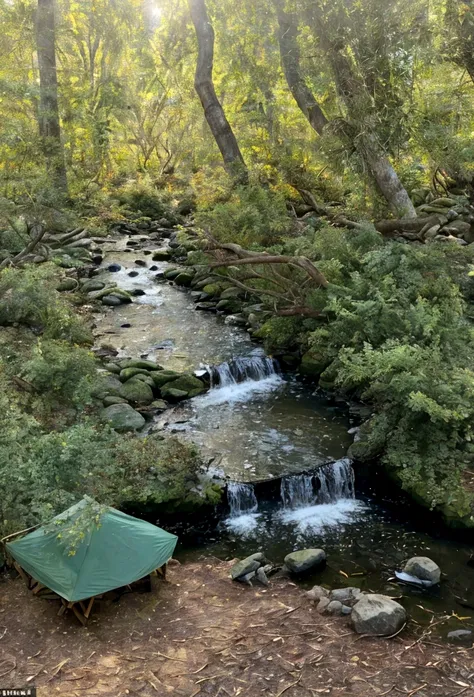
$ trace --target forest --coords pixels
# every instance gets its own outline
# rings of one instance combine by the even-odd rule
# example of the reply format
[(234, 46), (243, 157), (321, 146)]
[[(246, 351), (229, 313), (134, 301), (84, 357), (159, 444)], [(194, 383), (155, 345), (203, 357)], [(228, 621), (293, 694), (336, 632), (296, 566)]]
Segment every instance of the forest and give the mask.
[[(91, 325), (91, 306), (101, 298), (79, 291), (94, 265), (102, 263), (101, 246), (110, 234), (174, 227), (181, 284), (200, 289), (205, 308), (239, 315), (242, 327), (286, 368), (319, 385), (319, 390), (367, 405), (370, 413), (349, 453), (358, 462), (375, 462), (400, 489), (454, 527), (473, 527), (473, 446), (474, 188), (474, 9), (470, 0), (240, 0), (238, 4), (224, 0), (1, 0), (0, 75), (0, 409), (1, 534), (49, 520), (84, 493), (119, 507), (130, 501), (162, 503), (190, 498), (202, 461), (198, 447), (173, 436), (120, 434), (101, 420), (103, 372)], [(211, 486), (197, 497), (208, 506), (219, 501), (219, 488)], [(150, 460), (159, 472), (150, 475)]]

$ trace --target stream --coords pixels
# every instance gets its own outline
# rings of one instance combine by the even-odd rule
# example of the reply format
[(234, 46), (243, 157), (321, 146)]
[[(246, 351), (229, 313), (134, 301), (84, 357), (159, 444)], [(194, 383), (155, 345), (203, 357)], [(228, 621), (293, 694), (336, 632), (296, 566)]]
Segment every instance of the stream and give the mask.
[[(308, 587), (320, 582), (332, 587), (351, 585), (400, 597), (414, 620), (426, 626), (435, 613), (453, 616), (436, 628), (441, 636), (454, 629), (474, 628), (474, 566), (470, 565), (472, 546), (443, 537), (430, 525), (429, 532), (409, 516), (402, 498), (398, 504), (377, 500), (367, 482), (360, 482), (345, 454), (354, 437), (347, 432), (358, 422), (348, 405), (328, 399), (313, 387), (281, 372), (276, 362), (266, 357), (243, 329), (228, 324), (223, 316), (197, 311), (189, 293), (167, 282), (157, 282), (156, 274), (168, 267), (166, 262), (153, 262), (148, 253), (158, 245), (145, 245), (141, 251), (127, 249), (127, 237), (104, 244), (105, 256), (100, 275), (128, 290), (142, 292), (133, 302), (96, 315), (96, 342), (116, 349), (120, 356), (147, 357), (170, 369), (189, 371), (211, 366), (211, 390), (158, 416), (151, 428), (167, 431), (196, 442), (212, 463), (208, 474), (227, 480), (228, 513), (215, 529), (198, 531), (180, 542), (177, 555), (182, 560), (213, 555), (221, 559), (243, 557), (262, 549), (277, 564), (292, 550), (308, 547), (324, 547), (328, 557), (327, 568), (302, 583)], [(429, 556), (439, 564), (444, 575), (440, 586), (425, 590), (397, 583), (393, 577), (407, 559), (414, 555)], [(279, 479), (276, 496), (260, 496), (259, 482)], [(106, 269), (112, 261), (122, 266), (115, 274)], [(147, 267), (138, 266), (135, 261), (146, 261)]]

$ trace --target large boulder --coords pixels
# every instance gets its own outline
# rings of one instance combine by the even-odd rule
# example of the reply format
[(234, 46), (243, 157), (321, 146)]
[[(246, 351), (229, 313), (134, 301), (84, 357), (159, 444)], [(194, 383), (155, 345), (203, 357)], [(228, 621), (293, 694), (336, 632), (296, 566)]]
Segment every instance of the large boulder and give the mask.
[(120, 381), (125, 382), (135, 376), (141, 374), (146, 375), (150, 375), (150, 371), (142, 368), (129, 367), (131, 368), (125, 368), (121, 370), (120, 375)]
[(121, 369), (131, 368), (135, 368), (142, 369), (150, 371), (158, 371), (163, 369), (160, 365), (153, 361), (141, 359), (125, 359), (118, 362)]
[(107, 395), (120, 396), (120, 391), (122, 387), (121, 381), (114, 375), (107, 375), (106, 377), (102, 378), (97, 386), (93, 389), (92, 396), (103, 400)]
[[(186, 374), (176, 379), (172, 380), (172, 385), (173, 389), (181, 390), (189, 394), (192, 393), (192, 396), (195, 396), (201, 392), (205, 391), (206, 388), (203, 382), (199, 379), (192, 375)], [(167, 384), (162, 387), (166, 389)]]
[(347, 587), (345, 588), (334, 589), (330, 592), (329, 597), (331, 601), (338, 601), (347, 606), (353, 606), (359, 600), (361, 596), (361, 592), (359, 588), (353, 587)]
[(351, 613), (351, 622), (356, 632), (360, 634), (378, 636), (390, 636), (398, 632), (403, 626), (406, 621), (406, 613), (404, 608), (390, 597), (379, 594), (364, 595), (354, 606)]
[(409, 559), (405, 565), (404, 572), (422, 580), (428, 581), (434, 585), (440, 582), (441, 575), (441, 571), (438, 565), (434, 561), (427, 557), (423, 557), (414, 557)]
[(188, 392), (174, 388), (173, 387), (173, 383), (169, 384), (171, 385), (166, 385), (161, 388), (161, 396), (171, 402), (176, 402), (181, 401), (188, 398)]
[(188, 272), (181, 272), (174, 278), (174, 282), (178, 285), (186, 287), (189, 287), (193, 278), (193, 274)]
[(300, 373), (311, 378), (319, 378), (320, 376), (328, 366), (328, 359), (317, 351), (311, 350), (303, 354), (299, 368)]
[(128, 401), (137, 404), (148, 405), (154, 400), (153, 392), (150, 386), (139, 380), (133, 378), (121, 386), (121, 389), (119, 395)]
[(140, 430), (145, 425), (145, 419), (127, 403), (112, 405), (104, 409), (102, 413), (104, 420), (108, 421), (113, 429), (119, 432), (127, 432)]
[(172, 382), (179, 378), (181, 374), (171, 370), (162, 370), (153, 372), (152, 376), (154, 383), (156, 387), (160, 388), (164, 385)]
[(327, 557), (323, 549), (306, 549), (287, 554), (284, 560), (285, 565), (290, 572), (295, 574), (299, 574), (318, 567), (322, 567), (325, 563)]
[(171, 257), (171, 253), (169, 250), (163, 249), (159, 249), (161, 250), (156, 250), (153, 254), (152, 259), (155, 261), (168, 261)]

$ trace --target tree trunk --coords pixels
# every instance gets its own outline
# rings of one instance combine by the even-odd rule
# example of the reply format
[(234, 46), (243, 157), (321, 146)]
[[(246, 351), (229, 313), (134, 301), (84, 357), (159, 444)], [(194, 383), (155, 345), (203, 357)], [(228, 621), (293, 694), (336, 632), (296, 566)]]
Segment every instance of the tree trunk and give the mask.
[(247, 172), (243, 157), (234, 134), (216, 94), (212, 78), (214, 47), (214, 31), (209, 19), (206, 8), (205, 0), (188, 0), (192, 19), (195, 28), (198, 44), (198, 55), (194, 86), (203, 106), (205, 117), (221, 153), (223, 158), (226, 170), (233, 175), (246, 179)]
[(278, 38), (282, 65), (288, 86), (296, 102), (314, 130), (321, 136), (328, 121), (304, 79), (301, 73), (299, 48), (297, 39), (298, 33), (297, 26), (293, 16), (283, 11), (282, 0), (274, 0), (277, 12), (278, 24)]
[(58, 93), (55, 46), (55, 13), (54, 0), (38, 0), (36, 28), (36, 34), (38, 61), (40, 80), (40, 100), (38, 114), (40, 136), (49, 171), (55, 184), (63, 193), (67, 193), (67, 183), (64, 153), (61, 137), (58, 103)]

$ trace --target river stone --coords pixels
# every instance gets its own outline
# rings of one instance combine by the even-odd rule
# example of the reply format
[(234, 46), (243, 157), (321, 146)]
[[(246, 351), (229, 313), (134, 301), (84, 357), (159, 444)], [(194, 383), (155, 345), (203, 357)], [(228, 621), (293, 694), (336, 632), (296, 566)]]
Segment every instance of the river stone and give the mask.
[(407, 562), (403, 570), (404, 572), (422, 580), (430, 581), (432, 584), (436, 584), (440, 582), (441, 575), (441, 571), (438, 565), (434, 561), (427, 557), (420, 557), (422, 556), (410, 558)]
[(150, 375), (150, 373), (147, 369), (132, 367), (128, 367), (130, 368), (125, 368), (120, 371), (120, 381), (125, 382), (136, 375), (142, 374), (145, 375)]
[(179, 378), (181, 374), (174, 371), (168, 370), (163, 370), (159, 371), (153, 372), (152, 377), (154, 381), (155, 386), (159, 388), (168, 383), (170, 383)]
[(353, 587), (348, 587), (346, 588), (335, 589), (330, 592), (329, 597), (331, 601), (338, 601), (344, 604), (349, 605), (353, 605), (360, 599), (361, 593), (360, 589)]
[(120, 366), (115, 363), (112, 362), (105, 364), (104, 367), (109, 373), (120, 374), (121, 370)]
[(172, 402), (180, 401), (188, 398), (188, 394), (186, 391), (177, 389), (171, 386), (175, 383), (171, 383), (171, 385), (166, 385), (161, 388), (161, 396), (165, 398)]
[(178, 285), (186, 287), (189, 287), (191, 283), (193, 276), (191, 273), (187, 272), (181, 272), (174, 278), (174, 282)]
[(254, 572), (260, 567), (262, 562), (260, 561), (259, 557), (255, 558), (258, 555), (252, 555), (240, 561), (233, 566), (232, 566), (230, 574), (232, 579), (235, 580), (252, 572)]
[[(193, 375), (185, 374), (172, 381), (172, 388), (174, 389), (181, 390), (187, 393), (194, 392), (193, 397), (202, 392), (206, 389), (204, 383)], [(166, 382), (163, 386), (165, 390), (167, 386)]]
[(126, 432), (139, 430), (145, 425), (145, 419), (128, 404), (115, 404), (104, 409), (102, 413), (104, 419), (108, 421), (113, 429), (119, 432)]
[(121, 265), (117, 263), (113, 263), (108, 266), (108, 271), (111, 272), (117, 272), (121, 270)]
[(82, 286), (82, 291), (85, 293), (102, 290), (105, 286), (105, 283), (101, 281), (94, 279), (90, 279), (85, 282)]
[(118, 378), (114, 375), (108, 375), (101, 379), (97, 387), (93, 389), (92, 396), (100, 399), (104, 399), (107, 396), (111, 395), (116, 396), (120, 396), (120, 391), (122, 387), (122, 384)]
[(169, 250), (161, 249), (154, 252), (152, 257), (153, 261), (168, 261), (171, 257), (171, 253)]
[(78, 283), (75, 279), (71, 278), (65, 278), (56, 286), (56, 290), (60, 292), (66, 291), (70, 291), (74, 290), (78, 287)]
[(227, 288), (222, 291), (220, 295), (221, 299), (224, 299), (235, 298), (242, 294), (242, 292), (240, 289), (233, 287), (229, 288)]
[(131, 368), (135, 368), (142, 369), (149, 371), (159, 371), (163, 368), (158, 364), (156, 362), (142, 359), (124, 359), (118, 363), (121, 369)]
[(389, 636), (394, 634), (401, 629), (406, 620), (406, 613), (404, 608), (390, 597), (379, 594), (372, 594), (368, 595), (364, 595), (354, 606), (351, 613), (351, 621), (356, 632), (360, 634), (378, 636)]
[(151, 387), (143, 382), (132, 378), (132, 379), (122, 385), (119, 395), (128, 401), (133, 403), (146, 405), (151, 403), (153, 400), (153, 393)]
[(163, 411), (167, 409), (168, 408), (168, 404), (163, 400), (162, 399), (158, 399), (153, 401), (150, 406), (157, 410)]
[(121, 397), (110, 395), (106, 396), (103, 400), (104, 407), (113, 406), (111, 405), (127, 403), (125, 399)]
[(318, 601), (322, 598), (327, 598), (329, 595), (329, 591), (321, 586), (317, 585), (310, 589), (306, 594), (309, 599), (314, 601)]
[(269, 587), (269, 581), (266, 575), (264, 568), (260, 567), (256, 570), (255, 575), (255, 577), (258, 582), (262, 585), (266, 587)]
[(112, 307), (121, 305), (123, 301), (122, 300), (121, 298), (116, 295), (105, 295), (101, 300), (102, 304), (108, 306), (112, 306)]
[(317, 611), (321, 614), (323, 614), (330, 603), (329, 597), (321, 597), (317, 605)]
[(313, 568), (322, 566), (326, 560), (326, 555), (323, 549), (305, 549), (288, 554), (285, 558), (284, 562), (289, 571), (296, 574), (303, 573)]
[(141, 374), (137, 374), (132, 378), (138, 380), (139, 380), (150, 386), (151, 390), (155, 389), (154, 381), (153, 380), (151, 376), (147, 374), (139, 373)]
[(331, 600), (328, 604), (325, 609), (325, 612), (332, 615), (341, 615), (343, 606), (341, 602), (336, 600)]

